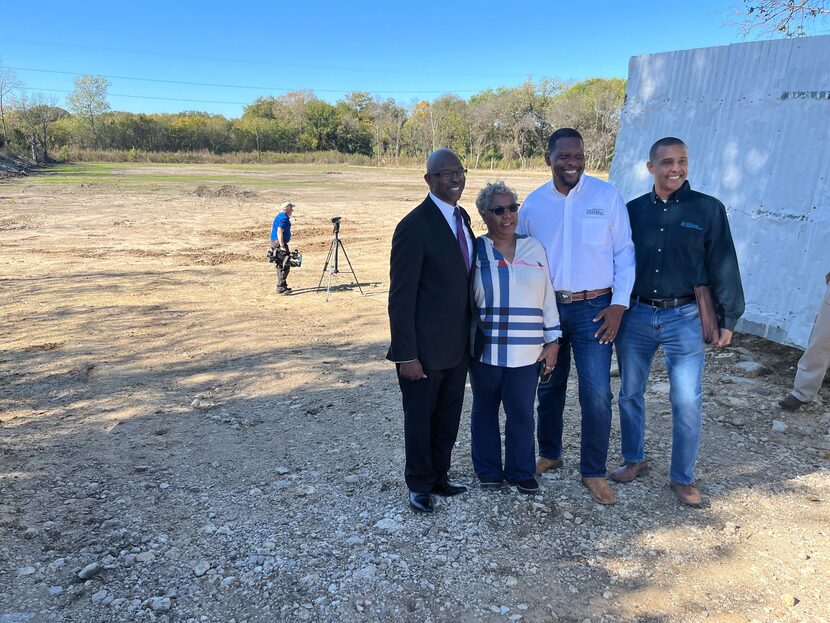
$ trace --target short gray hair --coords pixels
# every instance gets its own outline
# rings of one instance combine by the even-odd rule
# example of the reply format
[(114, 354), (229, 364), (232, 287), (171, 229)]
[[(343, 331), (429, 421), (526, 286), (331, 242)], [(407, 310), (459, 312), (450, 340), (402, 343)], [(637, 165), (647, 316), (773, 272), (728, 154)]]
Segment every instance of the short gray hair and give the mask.
[(501, 180), (487, 184), (479, 193), (476, 199), (476, 206), (478, 211), (482, 218), (487, 210), (491, 205), (493, 201), (493, 197), (498, 194), (505, 194), (511, 196), (513, 201), (517, 202), (518, 198), (517, 194)]

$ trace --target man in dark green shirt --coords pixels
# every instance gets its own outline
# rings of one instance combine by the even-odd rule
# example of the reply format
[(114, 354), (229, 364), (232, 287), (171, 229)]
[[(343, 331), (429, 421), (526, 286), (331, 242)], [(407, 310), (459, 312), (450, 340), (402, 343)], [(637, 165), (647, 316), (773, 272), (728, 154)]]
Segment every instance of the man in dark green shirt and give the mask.
[(611, 474), (611, 478), (620, 482), (630, 482), (649, 468), (644, 451), (645, 415), (644, 393), (652, 360), (658, 347), (662, 345), (670, 380), (673, 429), (670, 486), (682, 503), (697, 506), (702, 501), (693, 475), (702, 428), (702, 398), (701, 383), (705, 354), (705, 345), (694, 292), (697, 285), (710, 285), (716, 301), (719, 329), (712, 343), (719, 348), (729, 344), (737, 321), (744, 311), (744, 298), (737, 258), (724, 205), (716, 198), (692, 190), (686, 178), (688, 170), (688, 149), (680, 139), (667, 137), (656, 142), (650, 150), (647, 167), (655, 182), (652, 191), (627, 203), (635, 250), (636, 274), (630, 308), (624, 316), (616, 342), (621, 378), (619, 402), (622, 452), (625, 463)]

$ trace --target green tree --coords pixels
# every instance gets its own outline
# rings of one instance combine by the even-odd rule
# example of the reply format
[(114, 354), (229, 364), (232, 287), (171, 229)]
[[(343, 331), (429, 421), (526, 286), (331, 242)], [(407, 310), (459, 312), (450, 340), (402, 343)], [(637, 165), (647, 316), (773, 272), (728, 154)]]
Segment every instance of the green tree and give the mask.
[(469, 148), (473, 167), (478, 168), (485, 153), (492, 152), (496, 145), (496, 139), (497, 97), (493, 90), (488, 89), (471, 97), (468, 104), (468, 116), (470, 143)]
[(409, 117), (404, 124), (403, 129), (404, 139), (410, 155), (417, 157), (425, 157), (436, 149), (436, 144), (431, 103), (425, 100), (421, 100), (412, 105)]
[(374, 124), (375, 128), (374, 137), (375, 142), (374, 146), (375, 154), (379, 161), (391, 151), (397, 165), (401, 153), (404, 125), (408, 117), (406, 109), (398, 105), (392, 97), (384, 101), (376, 103)]
[(311, 150), (323, 151), (328, 150), (333, 150), (337, 148), (337, 135), (339, 123), (338, 111), (335, 107), (321, 100), (316, 100), (306, 106), (303, 128), (300, 138), (301, 144)]
[(110, 84), (103, 76), (85, 75), (74, 78), (74, 89), (67, 97), (67, 103), (74, 114), (83, 119), (89, 124), (92, 140), (95, 145), (99, 145), (96, 122), (99, 116), (111, 109), (107, 99), (107, 90)]
[(446, 94), (434, 100), (430, 107), (431, 117), (431, 124), (435, 138), (435, 149), (445, 147), (453, 150), (463, 158), (468, 155), (468, 144), (469, 124), (467, 118), (467, 105), (466, 101), (455, 95)]
[(47, 97), (39, 92), (30, 97), (21, 97), (18, 104), (21, 124), (31, 151), (32, 159), (38, 162), (48, 162), (49, 136), (50, 127), (55, 122), (68, 114), (65, 110), (58, 108), (54, 97)]
[(502, 153), (518, 159), (521, 167), (525, 167), (527, 160), (539, 147), (537, 127), (537, 112), (534, 107), (535, 91), (535, 86), (530, 80), (520, 86), (511, 89), (501, 88), (496, 93), (497, 98), (495, 124), (498, 128), (497, 140)]
[(376, 135), (376, 119), (378, 106), (368, 93), (356, 91), (347, 95), (335, 104), (338, 114), (337, 141), (336, 139), (337, 150), (344, 153), (357, 153), (372, 156), (372, 145)]
[(609, 167), (614, 154), (616, 138), (619, 128), (620, 115), (625, 95), (625, 80), (617, 78), (592, 78), (573, 85), (555, 98), (548, 113), (548, 121), (551, 127), (573, 127), (582, 134), (585, 145), (586, 163), (590, 168), (604, 170)]

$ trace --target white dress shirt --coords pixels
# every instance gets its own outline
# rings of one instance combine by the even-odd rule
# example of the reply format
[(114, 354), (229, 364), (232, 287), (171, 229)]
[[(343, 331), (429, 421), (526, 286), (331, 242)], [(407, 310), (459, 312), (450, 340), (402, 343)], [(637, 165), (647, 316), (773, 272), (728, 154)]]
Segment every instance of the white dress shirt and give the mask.
[[(454, 212), (456, 207), (449, 204), (436, 197), (433, 193), (429, 192), (429, 196), (439, 209), (449, 225), (453, 233), (458, 240), (458, 233), (456, 230), (456, 222)], [(472, 239), (466, 227), (462, 227), (464, 236), (467, 243), (468, 255), (472, 263), (473, 252)], [(464, 222), (464, 218), (462, 213), (462, 222)]]
[(612, 303), (628, 307), (635, 277), (635, 256), (627, 210), (620, 193), (610, 184), (585, 174), (567, 196), (560, 193), (551, 180), (530, 193), (521, 206), (516, 234), (531, 235), (545, 247), (552, 282), (556, 290), (580, 291), (613, 288)]

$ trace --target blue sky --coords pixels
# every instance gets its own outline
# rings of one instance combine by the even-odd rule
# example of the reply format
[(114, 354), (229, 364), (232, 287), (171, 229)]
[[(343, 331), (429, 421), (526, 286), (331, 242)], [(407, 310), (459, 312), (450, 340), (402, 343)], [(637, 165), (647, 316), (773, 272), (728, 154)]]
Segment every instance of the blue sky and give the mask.
[(241, 2), (145, 1), (129, 2), (5, 2), (0, 40), (0, 59), (32, 90), (42, 90), (63, 105), (75, 74), (96, 74), (110, 77), (109, 100), (113, 109), (137, 112), (172, 112), (196, 109), (238, 118), (246, 105), (262, 94), (277, 96), (294, 89), (312, 89), (319, 98), (334, 102), (349, 91), (362, 90), (380, 97), (393, 97), (402, 105), (452, 92), (464, 98), (486, 88), (517, 85), (528, 77), (579, 80), (590, 77), (626, 77), (629, 57), (640, 54), (742, 42), (735, 11), (741, 0), (702, 0), (668, 3), (628, 0), (561, 3), (554, 1), (393, 3), (377, 2)]

